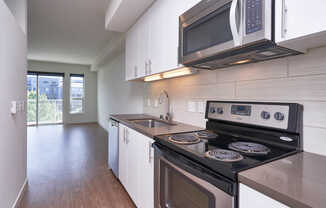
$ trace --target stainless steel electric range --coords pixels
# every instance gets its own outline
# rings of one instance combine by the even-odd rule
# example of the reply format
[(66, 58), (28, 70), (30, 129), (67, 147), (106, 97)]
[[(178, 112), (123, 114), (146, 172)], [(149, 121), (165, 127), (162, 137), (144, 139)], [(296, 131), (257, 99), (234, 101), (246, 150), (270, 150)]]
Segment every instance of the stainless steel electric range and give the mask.
[(303, 106), (293, 103), (276, 103), (208, 101), (206, 107), (206, 131), (201, 131), (159, 136), (155, 137), (154, 147), (155, 151), (155, 208), (238, 208), (238, 173), (243, 171), (302, 151), (302, 122)]

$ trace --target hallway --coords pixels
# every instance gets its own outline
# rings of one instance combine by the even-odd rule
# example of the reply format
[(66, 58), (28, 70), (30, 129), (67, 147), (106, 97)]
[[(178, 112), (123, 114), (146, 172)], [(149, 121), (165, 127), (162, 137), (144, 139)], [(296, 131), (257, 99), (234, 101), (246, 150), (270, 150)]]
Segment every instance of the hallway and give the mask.
[(22, 202), (21, 208), (123, 208), (133, 208), (135, 207), (124, 189), (118, 181), (107, 168), (107, 132), (97, 124), (88, 124), (86, 125), (57, 125), (33, 127), (28, 127), (28, 187)]

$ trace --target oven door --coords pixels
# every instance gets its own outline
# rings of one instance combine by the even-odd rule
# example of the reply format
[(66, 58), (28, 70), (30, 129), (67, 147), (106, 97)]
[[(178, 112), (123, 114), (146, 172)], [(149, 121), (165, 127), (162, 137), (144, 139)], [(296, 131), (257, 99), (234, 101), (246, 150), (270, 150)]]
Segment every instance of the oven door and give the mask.
[(234, 184), (226, 179), (210, 175), (210, 171), (206, 170), (189, 160), (177, 154), (156, 145), (154, 145), (155, 151), (155, 208), (231, 208), (235, 208), (236, 202), (235, 197), (232, 193), (234, 190)]
[(243, 0), (212, 0), (208, 1), (202, 1), (179, 17), (180, 31), (179, 37), (180, 45), (180, 55), (182, 64), (186, 64), (194, 62), (204, 58), (212, 56), (217, 54), (237, 47), (241, 45), (242, 33), (242, 4)]

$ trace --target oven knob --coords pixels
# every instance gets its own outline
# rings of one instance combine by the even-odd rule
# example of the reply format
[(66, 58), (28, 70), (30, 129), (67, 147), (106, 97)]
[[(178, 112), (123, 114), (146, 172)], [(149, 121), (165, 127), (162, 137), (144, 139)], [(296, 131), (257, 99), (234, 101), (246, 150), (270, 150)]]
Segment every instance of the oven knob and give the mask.
[(218, 114), (223, 114), (224, 112), (223, 108), (217, 108), (216, 110)]
[(214, 114), (216, 112), (215, 107), (210, 107), (210, 113)]
[(270, 118), (270, 113), (266, 111), (262, 111), (261, 113), (261, 117), (265, 120), (271, 119)]
[(283, 113), (279, 112), (277, 112), (274, 114), (274, 118), (279, 121), (283, 121), (285, 117)]

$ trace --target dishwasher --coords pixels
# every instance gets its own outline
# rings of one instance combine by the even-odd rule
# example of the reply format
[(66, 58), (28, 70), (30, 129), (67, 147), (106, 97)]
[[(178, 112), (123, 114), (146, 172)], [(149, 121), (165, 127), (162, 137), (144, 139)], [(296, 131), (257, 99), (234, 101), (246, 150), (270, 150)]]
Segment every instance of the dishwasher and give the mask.
[(110, 119), (109, 135), (108, 148), (108, 164), (114, 174), (117, 178), (119, 177), (118, 172), (119, 154), (119, 122), (116, 121), (112, 119)]

